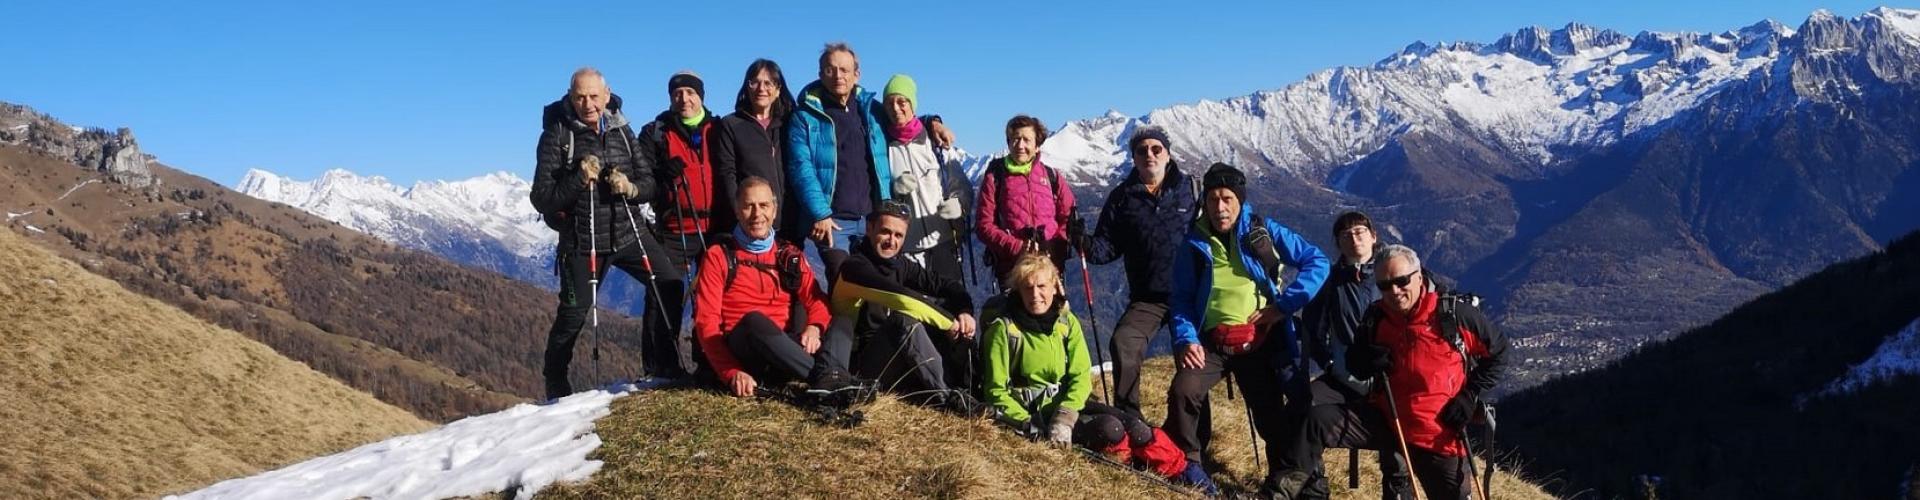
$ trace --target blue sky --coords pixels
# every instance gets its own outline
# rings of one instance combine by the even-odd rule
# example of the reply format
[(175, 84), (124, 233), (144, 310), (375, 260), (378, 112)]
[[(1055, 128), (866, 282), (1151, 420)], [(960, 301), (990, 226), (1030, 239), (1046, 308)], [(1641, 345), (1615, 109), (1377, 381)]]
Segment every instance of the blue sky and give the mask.
[(822, 4), (697, 2), (584, 2), (575, 6), (546, 2), (316, 2), (282, 6), (272, 2), (8, 2), (0, 5), (7, 59), (0, 73), (0, 101), (26, 104), (75, 125), (133, 128), (145, 149), (169, 164), (230, 185), (251, 167), (308, 179), (331, 167), (384, 176), (397, 182), (468, 177), (502, 169), (529, 177), (540, 107), (563, 94), (570, 71), (585, 64), (600, 67), (635, 118), (649, 118), (666, 107), (665, 80), (676, 70), (691, 69), (705, 76), (709, 108), (727, 114), (747, 63), (759, 56), (779, 61), (795, 90), (814, 78), (817, 51), (826, 41), (847, 40), (862, 56), (864, 84), (877, 90), (892, 73), (907, 73), (919, 80), (922, 111), (942, 114), (956, 129), (962, 146), (979, 153), (1001, 150), (999, 127), (1016, 112), (1034, 114), (1053, 126), (1116, 109), (1131, 116), (1172, 104), (1231, 97), (1283, 86), (1321, 68), (1370, 64), (1414, 41), (1490, 41), (1523, 25), (1557, 27), (1572, 21), (1623, 31), (1723, 31), (1771, 18), (1796, 27), (1816, 8), (1852, 17), (1884, 2), (1767, 0), (1696, 2), (1613, 0), (1588, 2), (1488, 1), (1456, 6), (1435, 2), (1063, 2), (895, 2)]

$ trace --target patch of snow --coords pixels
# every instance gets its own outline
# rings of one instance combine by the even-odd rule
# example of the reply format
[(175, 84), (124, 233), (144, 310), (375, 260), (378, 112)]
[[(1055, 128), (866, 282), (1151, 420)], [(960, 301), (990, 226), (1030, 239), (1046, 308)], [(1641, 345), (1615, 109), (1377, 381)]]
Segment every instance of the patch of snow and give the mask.
[(14, 219), (30, 215), (34, 212), (32, 211), (20, 213), (16, 213), (9, 211), (6, 212), (7, 222), (11, 223)]
[(1879, 7), (1867, 13), (1867, 15), (1881, 18), (1891, 27), (1905, 35), (1909, 41), (1920, 43), (1920, 10), (1897, 9), (1888, 7)]
[(1815, 394), (1801, 397), (1797, 403), (1803, 405), (1810, 400), (1831, 396), (1844, 395), (1875, 384), (1898, 377), (1920, 375), (1920, 317), (1898, 332), (1889, 336), (1874, 354), (1853, 367)]
[(509, 491), (517, 498), (527, 498), (552, 483), (583, 481), (600, 469), (604, 463), (585, 458), (603, 442), (594, 432), (594, 421), (610, 413), (610, 402), (642, 387), (630, 385), (572, 395), (546, 405), (522, 404), (496, 413), (466, 418), (423, 433), (396, 437), (250, 477), (223, 481), (204, 489), (167, 499), (318, 499), (323, 498), (426, 499), (484, 495)]
[(35, 226), (31, 225), (24, 225), (25, 229), (31, 232), (38, 234), (45, 234), (45, 231)]
[(55, 200), (56, 201), (63, 200), (84, 186), (94, 183), (99, 182), (97, 179), (91, 179), (76, 185), (69, 189)]

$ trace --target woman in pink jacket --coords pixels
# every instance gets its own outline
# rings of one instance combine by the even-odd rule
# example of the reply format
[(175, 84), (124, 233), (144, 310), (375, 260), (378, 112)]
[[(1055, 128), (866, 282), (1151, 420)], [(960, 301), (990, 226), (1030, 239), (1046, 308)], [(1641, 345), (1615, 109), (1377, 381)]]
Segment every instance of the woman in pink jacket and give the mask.
[(1006, 127), (1007, 156), (992, 161), (980, 182), (976, 228), (977, 237), (982, 241), (996, 276), (1004, 275), (1021, 252), (1036, 249), (1048, 252), (1056, 266), (1063, 266), (1070, 250), (1066, 234), (1067, 221), (1073, 214), (1075, 203), (1071, 187), (1064, 183), (1056, 171), (1046, 166), (1039, 158), (1039, 151), (1047, 136), (1046, 127), (1037, 119), (1024, 114), (1010, 119)]

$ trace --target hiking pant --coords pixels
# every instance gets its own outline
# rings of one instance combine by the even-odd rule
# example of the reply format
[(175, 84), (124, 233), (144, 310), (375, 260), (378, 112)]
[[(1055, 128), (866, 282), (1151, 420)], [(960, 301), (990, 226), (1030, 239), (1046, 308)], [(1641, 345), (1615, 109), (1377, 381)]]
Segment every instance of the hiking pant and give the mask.
[(1139, 382), (1146, 349), (1154, 336), (1166, 322), (1169, 308), (1165, 303), (1131, 302), (1121, 316), (1112, 334), (1110, 351), (1116, 392), (1114, 406), (1139, 415), (1141, 410), (1139, 391)]
[(927, 335), (941, 358), (944, 375), (944, 383), (946, 388), (966, 391), (977, 398), (984, 396), (977, 391), (980, 385), (978, 378), (981, 372), (976, 365), (981, 356), (978, 343), (980, 333), (977, 328), (974, 339), (956, 338), (946, 331), (936, 331), (929, 329)]
[[(1383, 412), (1365, 400), (1349, 398), (1347, 402), (1314, 405), (1307, 412), (1293, 439), (1274, 460), (1286, 471), (1313, 473), (1322, 469), (1322, 453), (1328, 447), (1378, 450), (1378, 462), (1383, 478), (1383, 500), (1414, 499), (1392, 422)], [(1466, 500), (1469, 496), (1467, 457), (1454, 457), (1437, 454), (1418, 447), (1410, 447), (1413, 470), (1421, 482), (1427, 498), (1439, 500)], [(1298, 498), (1326, 498), (1327, 492), (1323, 477), (1316, 476), (1301, 492)], [(1313, 389), (1316, 396), (1324, 398), (1339, 391), (1317, 380)]]
[[(877, 331), (859, 332), (854, 336), (856, 345), (851, 360), (853, 364), (852, 371), (857, 377), (877, 380), (881, 389), (893, 392), (906, 393), (948, 389), (942, 353), (936, 348), (925, 325), (904, 315), (891, 313)], [(855, 321), (859, 314), (835, 319), (833, 330), (847, 331), (856, 328)]]
[[(1252, 412), (1253, 427), (1265, 443), (1265, 454), (1275, 456), (1282, 451), (1283, 441), (1291, 438), (1285, 406), (1286, 394), (1298, 394), (1297, 400), (1304, 403), (1307, 399), (1304, 377), (1294, 378), (1292, 366), (1277, 366), (1277, 357), (1284, 349), (1280, 342), (1268, 341), (1255, 351), (1230, 356), (1213, 348), (1206, 349), (1206, 364), (1198, 369), (1178, 368), (1168, 391), (1168, 408), (1164, 429), (1185, 453), (1190, 462), (1200, 463), (1212, 436), (1209, 391), (1229, 373), (1234, 377), (1247, 406)], [(1269, 482), (1280, 475), (1277, 461), (1267, 460)], [(1298, 390), (1289, 390), (1297, 384)]]
[(799, 342), (797, 335), (789, 333), (760, 312), (749, 312), (723, 337), (729, 349), (744, 370), (762, 385), (779, 384), (796, 381), (807, 382), (817, 365), (845, 367), (848, 340), (823, 331), (821, 348), (809, 356)]
[[(591, 280), (605, 277), (608, 267), (616, 267), (646, 286), (658, 283), (659, 290), (647, 289), (648, 295), (659, 294), (661, 301), (648, 299), (644, 305), (645, 321), (641, 334), (642, 372), (672, 377), (684, 375), (677, 339), (684, 298), (683, 276), (679, 269), (656, 260), (667, 251), (649, 234), (640, 234), (636, 244), (621, 248), (610, 255), (598, 255), (599, 269), (589, 269), (588, 254), (574, 252), (570, 245), (563, 245), (557, 255), (560, 278), (559, 302), (555, 319), (548, 334), (542, 370), (548, 399), (557, 398), (573, 393), (568, 372), (578, 335), (586, 322), (594, 302)], [(647, 269), (642, 262), (643, 251), (656, 258), (653, 269)]]

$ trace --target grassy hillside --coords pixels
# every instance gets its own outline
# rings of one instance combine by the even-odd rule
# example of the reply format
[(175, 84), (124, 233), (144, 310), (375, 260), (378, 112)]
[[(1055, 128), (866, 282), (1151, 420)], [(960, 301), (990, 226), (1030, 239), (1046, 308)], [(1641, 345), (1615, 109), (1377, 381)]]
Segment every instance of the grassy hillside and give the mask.
[(102, 498), (153, 497), (335, 451), (401, 433), (416, 432), (430, 425), (409, 413), (342, 384), (233, 331), (217, 327), (160, 302), (129, 291), (5, 230), (0, 235), (0, 306), (0, 418), (9, 430), (0, 433), (0, 498)]
[[(286, 206), (253, 199), (206, 180), (156, 164), (151, 167), (162, 183), (154, 191), (104, 181), (98, 173), (20, 147), (0, 147), (0, 208), (9, 213), (8, 228), (136, 292), (166, 302), (204, 320), (241, 333), (356, 388), (429, 419), (444, 420), (491, 411), (543, 395), (539, 372), (546, 331), (556, 302), (554, 293), (483, 270), (461, 266), (422, 252), (400, 248)], [(602, 326), (608, 377), (634, 368), (637, 322), (606, 314)], [(575, 369), (576, 386), (592, 386), (584, 360)]]
[[(558, 486), (541, 494), (549, 498), (1163, 498), (1178, 495), (1128, 473), (1087, 460), (1076, 453), (1024, 441), (987, 422), (966, 420), (884, 398), (867, 408), (868, 423), (850, 430), (818, 426), (806, 413), (785, 404), (742, 400), (704, 390), (676, 389), (639, 393), (615, 402), (612, 414), (597, 423), (598, 434), (606, 441), (593, 457), (607, 465), (587, 483)], [(1256, 490), (1265, 471), (1254, 469), (1241, 402), (1226, 400), (1223, 389), (1216, 392), (1216, 450), (1225, 467), (1213, 475), (1226, 491)], [(1362, 489), (1345, 489), (1345, 450), (1327, 453), (1335, 498), (1377, 499), (1379, 477), (1371, 453), (1362, 454)], [(1503, 499), (1550, 499), (1533, 484), (1504, 473), (1496, 479), (1496, 496)], [(1170, 380), (1171, 361), (1163, 357), (1148, 362), (1144, 388), (1165, 388)], [(1152, 421), (1161, 419), (1165, 391), (1149, 390), (1144, 394)]]
[(1712, 323), (1664, 342), (1651, 344), (1601, 369), (1562, 377), (1503, 401), (1502, 441), (1515, 447), (1538, 471), (1556, 475), (1556, 494), (1596, 493), (1602, 497), (1641, 497), (1649, 488), (1664, 498), (1891, 498), (1919, 476), (1920, 423), (1920, 378), (1898, 377), (1848, 393), (1819, 395), (1830, 383), (1870, 356), (1894, 333), (1920, 317), (1920, 233), (1910, 233), (1876, 254), (1838, 264), (1744, 305)]

